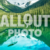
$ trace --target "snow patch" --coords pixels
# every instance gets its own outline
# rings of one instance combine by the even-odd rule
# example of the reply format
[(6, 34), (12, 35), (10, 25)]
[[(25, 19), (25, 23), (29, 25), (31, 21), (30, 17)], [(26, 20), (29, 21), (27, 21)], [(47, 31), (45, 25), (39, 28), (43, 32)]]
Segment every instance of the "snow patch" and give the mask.
[(3, 9), (5, 9), (1, 6), (0, 4), (0, 8)]

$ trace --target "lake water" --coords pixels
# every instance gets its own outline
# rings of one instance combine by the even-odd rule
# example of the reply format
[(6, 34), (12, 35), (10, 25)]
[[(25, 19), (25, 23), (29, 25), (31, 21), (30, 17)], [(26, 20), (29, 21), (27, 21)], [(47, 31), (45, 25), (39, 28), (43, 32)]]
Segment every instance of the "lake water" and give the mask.
[[(0, 50), (50, 50), (50, 47), (46, 45), (43, 41), (37, 40), (39, 39), (33, 38), (29, 39), (29, 38), (22, 36), (17, 35), (19, 36), (14, 36), (7, 40), (7, 41), (3, 43), (4, 44), (0, 46)], [(11, 43), (15, 43), (16, 41), (17, 43), (13, 45), (8, 47), (8, 45), (13, 44)]]

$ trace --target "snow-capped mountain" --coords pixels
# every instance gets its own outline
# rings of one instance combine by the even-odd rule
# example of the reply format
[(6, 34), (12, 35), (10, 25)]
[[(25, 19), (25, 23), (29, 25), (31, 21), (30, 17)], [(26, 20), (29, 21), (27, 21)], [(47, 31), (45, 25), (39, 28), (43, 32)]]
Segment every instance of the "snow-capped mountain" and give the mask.
[(17, 6), (23, 8), (23, 9), (37, 2), (38, 1), (40, 1), (38, 0), (36, 1), (28, 1), (30, 2), (19, 4), (21, 5), (16, 4)]

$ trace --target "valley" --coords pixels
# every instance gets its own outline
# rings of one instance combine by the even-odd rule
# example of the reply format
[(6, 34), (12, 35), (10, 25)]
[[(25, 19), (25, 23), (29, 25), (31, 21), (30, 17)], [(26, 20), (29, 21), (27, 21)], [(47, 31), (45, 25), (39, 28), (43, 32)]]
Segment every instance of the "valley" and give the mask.
[[(9, 17), (10, 15), (13, 15), (15, 20), (14, 20), (14, 23), (16, 23), (17, 17), (18, 15), (21, 15), (22, 18), (23, 18), (23, 16), (28, 13), (31, 14), (32, 17), (33, 15), (37, 15), (38, 18), (38, 15), (50, 15), (50, 0), (41, 0), (40, 1), (26, 8), (26, 9), (21, 9), (21, 8), (17, 7), (9, 3), (10, 5), (1, 5), (4, 6), (6, 10), (9, 10), (9, 11), (6, 11), (2, 9), (0, 9), (0, 23), (2, 18), (2, 15), (7, 15), (8, 20), (10, 20), (10, 18)], [(48, 22), (49, 24), (48, 24), (48, 27), (44, 27), (44, 21), (41, 22), (43, 23), (41, 27), (35, 27), (32, 25), (27, 28), (27, 31), (28, 29), (33, 29), (36, 30), (36, 29), (40, 29), (42, 31), (42, 35), (40, 37), (36, 37), (35, 35), (33, 37), (37, 38), (38, 39), (45, 42), (47, 45), (50, 46), (50, 19), (48, 19), (49, 21)], [(20, 29), (26, 29), (26, 27), (23, 27), (23, 28), (22, 27), (16, 27), (14, 28), (14, 27), (5, 27), (5, 26), (4, 27), (0, 27), (0, 45), (3, 44), (4, 42), (7, 41), (9, 38), (11, 38), (13, 35), (9, 37), (8, 35), (8, 30), (7, 29), (10, 29), (10, 28), (15, 29), (16, 28), (16, 29), (19, 29), (20, 28)], [(0, 0), (1, 4), (3, 0), (2, 1)], [(27, 38), (29, 38), (29, 36)], [(23, 21), (22, 22), (23, 23)], [(22, 13), (21, 13), (22, 12)], [(22, 20), (22, 19), (21, 20)], [(44, 20), (44, 19), (43, 20)], [(10, 21), (9, 21), (10, 22)]]

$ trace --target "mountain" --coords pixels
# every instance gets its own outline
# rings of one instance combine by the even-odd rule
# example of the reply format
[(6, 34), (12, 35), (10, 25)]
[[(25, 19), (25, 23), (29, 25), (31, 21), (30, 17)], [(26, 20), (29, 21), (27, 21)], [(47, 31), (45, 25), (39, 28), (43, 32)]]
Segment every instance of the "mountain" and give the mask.
[(28, 11), (27, 10), (36, 8), (42, 6), (48, 2), (50, 1), (50, 0), (41, 0), (37, 1), (36, 3), (34, 3), (31, 5), (25, 8), (24, 11)]
[(30, 1), (26, 3), (24, 3), (21, 5), (20, 3), (16, 3), (18, 4), (17, 6), (15, 1), (15, 5), (12, 4), (6, 0), (0, 0), (0, 9), (3, 9), (4, 11), (11, 12), (19, 13), (32, 9), (42, 6), (48, 2), (49, 1), (50, 1), (50, 0), (40, 0), (35, 2), (34, 1)]
[(26, 3), (25, 7), (31, 6), (30, 5), (31, 1), (30, 1)]
[(32, 9), (45, 5), (46, 3), (50, 1), (50, 0), (38, 0), (36, 1), (30, 1), (21, 5), (18, 5), (18, 8), (19, 6), (22, 10), (22, 12)]
[(3, 10), (10, 12), (14, 12), (18, 13), (22, 12), (22, 9), (21, 8), (17, 6), (12, 4), (6, 0), (0, 0), (0, 9), (1, 7), (5, 9)]
[(29, 2), (22, 4), (24, 5), (19, 6), (24, 9), (29, 6), (30, 6), (31, 2), (30, 0)]
[(30, 1), (26, 3), (23, 3), (20, 5), (17, 6), (22, 8), (23, 9), (24, 9), (30, 6), (38, 1), (39, 0), (35, 1)]

